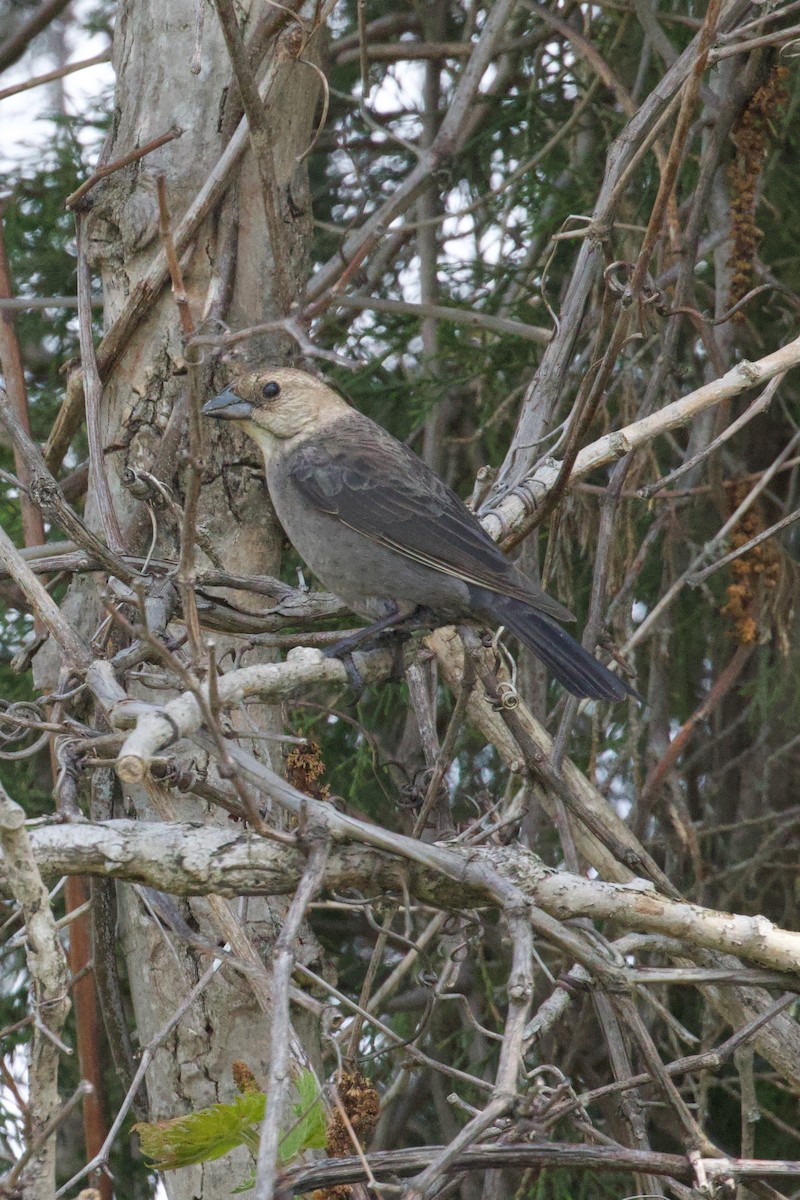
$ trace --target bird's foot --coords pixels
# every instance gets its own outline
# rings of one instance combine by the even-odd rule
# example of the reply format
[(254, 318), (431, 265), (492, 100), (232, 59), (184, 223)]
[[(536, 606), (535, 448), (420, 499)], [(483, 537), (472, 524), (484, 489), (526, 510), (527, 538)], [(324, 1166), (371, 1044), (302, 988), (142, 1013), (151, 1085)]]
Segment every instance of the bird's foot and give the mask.
[(366, 639), (363, 635), (366, 631), (358, 629), (355, 633), (343, 638), (324, 649), (323, 653), (326, 658), (338, 658), (343, 660), (347, 657), (352, 656), (353, 651), (362, 648), (363, 644)]
[(336, 642), (324, 651), (325, 657), (335, 657), (343, 659), (351, 655), (354, 650), (364, 647), (377, 639), (378, 635), (405, 623), (408, 618), (394, 606), (393, 610), (379, 620), (352, 633)]
[(361, 699), (364, 689), (364, 681), (354, 661), (353, 652), (361, 643), (363, 639), (358, 636), (362, 631), (342, 639), (324, 650), (324, 657), (329, 658), (337, 658), (341, 661), (346, 673), (348, 682), (353, 692), (352, 704), (356, 705)]
[(358, 630), (325, 649), (325, 657), (340, 659), (345, 667), (348, 679), (355, 693), (355, 703), (361, 698), (364, 688), (364, 682), (353, 660), (353, 652), (357, 649), (365, 650), (371, 645), (383, 643), (400, 648), (411, 632), (418, 628), (432, 623), (431, 615), (426, 609), (419, 607), (409, 614), (402, 614), (396, 610), (373, 624)]
[(339, 657), (345, 669), (347, 677), (349, 683), (353, 694), (351, 704), (354, 708), (359, 703), (363, 695), (365, 686), (364, 681), (355, 663), (351, 653), (344, 653)]

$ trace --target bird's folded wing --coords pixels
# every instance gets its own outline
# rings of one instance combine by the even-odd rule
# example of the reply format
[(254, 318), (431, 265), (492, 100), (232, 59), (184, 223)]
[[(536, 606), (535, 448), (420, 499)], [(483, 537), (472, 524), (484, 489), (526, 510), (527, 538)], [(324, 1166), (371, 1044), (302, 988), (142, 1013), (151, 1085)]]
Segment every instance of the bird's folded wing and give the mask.
[(516, 598), (562, 621), (575, 619), (566, 608), (529, 583), (497, 547), (475, 517), (454, 492), (412, 452), (392, 439), (387, 445), (382, 438), (371, 439), (366, 452), (355, 439), (334, 446), (321, 435), (310, 439), (293, 454), (289, 474), (306, 503), (332, 516), (369, 539), (426, 566), (488, 590)]

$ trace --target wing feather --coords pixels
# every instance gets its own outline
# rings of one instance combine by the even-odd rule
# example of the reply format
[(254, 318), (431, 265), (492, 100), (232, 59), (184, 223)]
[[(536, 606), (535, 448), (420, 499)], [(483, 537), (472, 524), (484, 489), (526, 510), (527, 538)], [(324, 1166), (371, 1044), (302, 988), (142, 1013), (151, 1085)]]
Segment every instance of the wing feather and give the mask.
[(434, 570), (457, 577), (468, 584), (513, 597), (560, 620), (574, 619), (567, 609), (540, 591), (506, 558), (458, 496), (412, 452), (367, 418), (355, 413), (338, 424), (348, 428), (337, 429), (335, 438), (330, 436), (330, 429), (308, 439), (294, 452), (288, 472), (305, 502), (381, 545)]

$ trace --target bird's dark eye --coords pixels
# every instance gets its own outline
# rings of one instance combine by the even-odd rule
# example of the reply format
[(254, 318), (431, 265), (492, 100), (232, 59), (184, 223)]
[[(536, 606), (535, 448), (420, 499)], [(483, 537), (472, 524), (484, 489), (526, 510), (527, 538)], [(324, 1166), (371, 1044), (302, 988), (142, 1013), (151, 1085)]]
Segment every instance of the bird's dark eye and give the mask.
[(274, 381), (268, 381), (262, 388), (262, 394), (263, 398), (268, 400), (277, 397), (280, 393), (280, 385)]

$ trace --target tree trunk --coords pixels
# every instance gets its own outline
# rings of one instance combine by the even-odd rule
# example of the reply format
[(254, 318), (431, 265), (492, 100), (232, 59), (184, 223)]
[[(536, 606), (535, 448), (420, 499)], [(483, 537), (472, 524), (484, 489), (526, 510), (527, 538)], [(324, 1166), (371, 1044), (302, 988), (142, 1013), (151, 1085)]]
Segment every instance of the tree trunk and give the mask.
[[(104, 327), (107, 331), (161, 250), (156, 180), (164, 172), (173, 229), (194, 199), (219, 158), (236, 119), (223, 118), (236, 104), (231, 68), (216, 14), (193, 0), (171, 0), (168, 5), (148, 2), (120, 6), (113, 43), (117, 82), (113, 124), (104, 158), (110, 163), (179, 124), (182, 135), (95, 187), (85, 233), (91, 267), (103, 280)], [(146, 554), (152, 531), (146, 507), (122, 486), (124, 467), (153, 471), (182, 504), (185, 469), (180, 454), (162, 450), (174, 407), (187, 401), (186, 355), (177, 306), (167, 286), (148, 310), (105, 380), (100, 417), (107, 475), (126, 550)], [(231, 1064), (245, 1059), (261, 1085), (266, 1081), (270, 1026), (244, 975), (220, 970), (159, 1050), (146, 1078), (151, 1119), (163, 1119), (233, 1097)], [(249, 145), (220, 203), (206, 219), (181, 259), (194, 324), (216, 334), (223, 319), (234, 329), (274, 318), (273, 263), (259, 175)], [(206, 441), (198, 521), (225, 568), (233, 572), (278, 574), (282, 536), (271, 511), (258, 461), (249, 442), (216, 426), (203, 430)], [(164, 933), (134, 890), (123, 886), (118, 893), (119, 933), (130, 986), (139, 1045), (144, 1047), (184, 1001), (209, 962)], [(309, 142), (318, 88), (315, 73), (285, 56), (267, 106), (270, 127), (281, 132), (274, 149), (275, 194), (295, 293), (302, 281), (311, 223), (306, 171), (296, 162)], [(226, 1197), (249, 1170), (249, 1158), (241, 1151), (238, 1156), (178, 1171), (164, 1181), (172, 1199)], [(221, 820), (218, 810), (199, 811), (199, 802), (150, 785), (117, 798), (114, 809), (162, 819)], [(244, 911), (246, 930), (265, 961), (280, 926), (281, 909), (252, 899)], [(86, 635), (93, 635), (103, 616), (96, 583), (78, 580), (64, 606)], [(177, 521), (160, 507), (155, 555), (176, 558), (179, 545)], [(262, 337), (246, 343), (240, 358), (286, 360), (292, 349), (284, 341)], [(222, 941), (203, 900), (185, 906), (183, 917), (206, 938)], [(229, 372), (209, 358), (201, 368), (207, 388), (220, 385)], [(89, 493), (86, 511), (89, 524), (100, 528), (97, 494)], [(143, 699), (162, 700), (165, 692), (144, 689)], [(255, 722), (266, 729), (270, 714), (257, 710)], [(197, 19), (205, 11), (205, 21), (198, 40)], [(184, 416), (179, 446), (186, 449)]]

